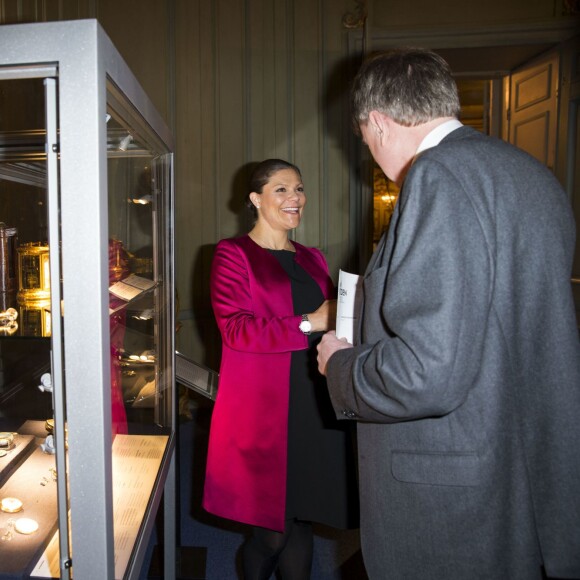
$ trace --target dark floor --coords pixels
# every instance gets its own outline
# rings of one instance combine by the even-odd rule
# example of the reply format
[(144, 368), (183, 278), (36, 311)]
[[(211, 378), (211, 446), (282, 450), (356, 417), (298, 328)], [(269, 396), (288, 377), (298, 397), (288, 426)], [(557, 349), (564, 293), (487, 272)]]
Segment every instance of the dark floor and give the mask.
[[(186, 580), (193, 578), (206, 578), (210, 580), (235, 580), (240, 578), (239, 552), (248, 528), (240, 524), (212, 516), (201, 509), (201, 498), (209, 422), (211, 414), (212, 402), (192, 394), (190, 403), (191, 419), (182, 418), (180, 426), (179, 463), (180, 499), (180, 541), (182, 558), (181, 579)], [(343, 531), (316, 525), (312, 580), (363, 580), (367, 578), (361, 559), (358, 530)], [(150, 574), (143, 574), (143, 579), (159, 577), (155, 569), (156, 558), (152, 557), (151, 566), (145, 565)], [(198, 561), (203, 559), (205, 554), (205, 576), (199, 575), (204, 566)], [(156, 542), (154, 538), (150, 547)]]

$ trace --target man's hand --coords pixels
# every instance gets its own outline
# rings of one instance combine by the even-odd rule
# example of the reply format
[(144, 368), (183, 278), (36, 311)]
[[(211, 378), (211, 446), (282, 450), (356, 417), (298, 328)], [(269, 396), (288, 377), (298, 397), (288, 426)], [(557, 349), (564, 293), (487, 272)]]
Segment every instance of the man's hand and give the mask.
[(326, 368), (329, 358), (338, 350), (349, 348), (353, 348), (352, 344), (348, 343), (346, 339), (338, 339), (336, 336), (335, 331), (330, 331), (323, 336), (317, 347), (318, 353), (317, 359), (319, 372), (323, 375), (326, 375)]

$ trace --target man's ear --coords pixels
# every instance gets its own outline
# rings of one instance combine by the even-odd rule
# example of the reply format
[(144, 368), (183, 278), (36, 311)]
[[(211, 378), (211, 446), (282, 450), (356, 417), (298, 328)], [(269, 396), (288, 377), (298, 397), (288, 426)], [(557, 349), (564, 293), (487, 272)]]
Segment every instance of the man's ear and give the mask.
[(381, 140), (384, 138), (388, 137), (389, 132), (389, 128), (388, 117), (379, 111), (374, 110), (369, 113), (368, 121), (371, 129), (378, 134)]

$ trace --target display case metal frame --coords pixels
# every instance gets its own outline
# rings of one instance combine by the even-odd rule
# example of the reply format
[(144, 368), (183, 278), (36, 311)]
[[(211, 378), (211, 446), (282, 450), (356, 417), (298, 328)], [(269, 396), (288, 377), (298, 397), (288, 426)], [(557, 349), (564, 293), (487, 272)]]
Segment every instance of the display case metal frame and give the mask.
[[(54, 341), (52, 363), (55, 382), (55, 418), (66, 416), (68, 432), (68, 491), (59, 477), (59, 529), (65, 539), (61, 541), (61, 578), (69, 577), (72, 564), (75, 578), (114, 578), (112, 447), (110, 394), (103, 386), (109, 382), (110, 372), (108, 285), (108, 207), (106, 110), (108, 78), (116, 85), (169, 150), (174, 151), (170, 132), (139, 84), (96, 20), (2, 26), (0, 33), (0, 78), (58, 78), (58, 142), (51, 144), (53, 159), (60, 157), (59, 165), (48, 171), (58, 171), (58, 191), (49, 190), (49, 227), (52, 232), (59, 231), (61, 252), (51, 252), (51, 273), (54, 279), (62, 279), (62, 293), (65, 315), (58, 318), (59, 307), (53, 312), (53, 325), (61, 325), (63, 340)], [(175, 449), (176, 415), (174, 409), (171, 418), (171, 433), (166, 456), (125, 578), (137, 578), (140, 573), (158, 505), (164, 496), (164, 578), (175, 578)], [(74, 556), (71, 563), (66, 540), (68, 507), (70, 511), (70, 540)], [(173, 333), (168, 338), (172, 353), (171, 374), (175, 369)], [(57, 464), (64, 469), (64, 452), (57, 450)], [(171, 169), (170, 206), (173, 216), (173, 173)], [(65, 391), (59, 382), (61, 374), (66, 382), (66, 397), (57, 396)], [(174, 289), (173, 271), (170, 267), (168, 284)], [(175, 328), (174, 311), (171, 307), (170, 327)], [(170, 252), (173, 257), (173, 237), (169, 235)], [(175, 375), (168, 378), (174, 390)]]

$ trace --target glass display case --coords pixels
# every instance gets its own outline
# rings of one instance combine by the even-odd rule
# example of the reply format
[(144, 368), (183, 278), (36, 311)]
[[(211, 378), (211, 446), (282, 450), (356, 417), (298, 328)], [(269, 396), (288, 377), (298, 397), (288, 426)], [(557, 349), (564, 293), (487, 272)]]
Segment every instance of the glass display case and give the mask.
[(169, 131), (96, 20), (86, 21), (1, 26), (0, 44), (0, 577), (67, 578), (139, 578), (160, 502), (164, 499), (164, 578), (175, 576), (175, 382), (173, 240), (173, 170), (172, 141)]

